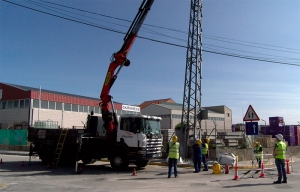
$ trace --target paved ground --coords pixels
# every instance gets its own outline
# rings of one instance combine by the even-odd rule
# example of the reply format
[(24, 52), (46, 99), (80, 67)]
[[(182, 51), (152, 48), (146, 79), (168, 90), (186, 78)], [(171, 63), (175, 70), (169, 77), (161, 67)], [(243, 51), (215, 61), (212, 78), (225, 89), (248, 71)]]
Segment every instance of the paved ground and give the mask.
[(2, 158), (3, 164), (0, 164), (0, 191), (28, 191), (32, 192), (65, 191), (87, 191), (91, 192), (96, 191), (170, 191), (213, 191), (232, 192), (233, 190), (246, 192), (269, 191), (275, 192), (280, 191), (295, 191), (299, 190), (300, 184), (300, 155), (294, 157), (295, 161), (293, 165), (293, 171), (288, 176), (288, 184), (275, 185), (271, 183), (277, 179), (277, 172), (273, 165), (265, 170), (265, 178), (260, 178), (260, 172), (253, 174), (250, 172), (246, 175), (247, 170), (241, 168), (238, 173), (238, 180), (233, 180), (236, 174), (231, 170), (229, 174), (213, 174), (211, 169), (207, 172), (193, 173), (193, 168), (188, 166), (184, 167), (179, 167), (179, 178), (167, 178), (167, 166), (150, 165), (143, 169), (136, 170), (137, 176), (132, 176), (134, 166), (131, 167), (124, 171), (119, 172), (113, 171), (110, 167), (109, 163), (104, 161), (91, 165), (81, 166), (82, 174), (75, 173), (75, 167), (60, 167), (57, 169), (49, 169), (37, 159), (32, 159), (31, 167), (28, 164), (28, 156), (23, 153), (13, 152), (5, 151), (7, 152), (0, 151), (0, 158)]

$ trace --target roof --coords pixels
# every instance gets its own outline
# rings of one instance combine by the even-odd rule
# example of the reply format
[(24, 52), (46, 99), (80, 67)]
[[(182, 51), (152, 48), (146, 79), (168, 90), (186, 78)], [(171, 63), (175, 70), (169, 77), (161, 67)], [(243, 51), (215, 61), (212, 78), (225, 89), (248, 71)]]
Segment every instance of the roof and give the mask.
[[(54, 91), (45, 89), (41, 89), (42, 92), (46, 92), (55, 94), (68, 96), (81, 98), (95, 100), (99, 100), (99, 98), (88, 97), (86, 96), (79, 95), (67, 93)], [(4, 83), (2, 81), (2, 84), (4, 84), (8, 86), (9, 86), (25, 91), (39, 91), (39, 88), (31, 87), (27, 86), (19, 85)], [(114, 103), (118, 103), (121, 104), (118, 102), (114, 101)]]
[[(156, 105), (167, 109), (174, 110), (182, 110), (182, 104), (176, 103), (164, 103), (160, 104), (154, 104)], [(215, 113), (222, 114), (222, 113), (215, 111), (207, 109), (205, 108), (207, 107), (203, 107), (200, 109), (205, 110), (206, 110), (210, 113)]]
[(175, 103), (175, 102), (174, 100), (170, 98), (165, 98), (167, 99), (161, 99), (155, 100), (145, 101), (138, 106), (142, 109), (152, 104), (156, 104), (167, 103), (165, 102), (170, 103)]

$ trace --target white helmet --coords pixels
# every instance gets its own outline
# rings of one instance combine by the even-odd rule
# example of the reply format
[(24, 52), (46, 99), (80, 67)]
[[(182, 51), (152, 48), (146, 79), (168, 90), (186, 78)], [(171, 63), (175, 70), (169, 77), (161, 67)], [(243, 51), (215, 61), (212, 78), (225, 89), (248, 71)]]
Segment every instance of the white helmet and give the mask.
[(277, 134), (276, 137), (278, 139), (281, 141), (283, 140), (283, 136), (281, 134)]

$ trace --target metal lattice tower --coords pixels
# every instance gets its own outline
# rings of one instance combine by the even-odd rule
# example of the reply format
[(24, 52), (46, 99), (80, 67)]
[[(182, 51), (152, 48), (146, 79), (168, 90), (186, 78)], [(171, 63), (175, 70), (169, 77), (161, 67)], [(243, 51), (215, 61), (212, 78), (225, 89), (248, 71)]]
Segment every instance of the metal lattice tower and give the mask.
[(183, 103), (181, 123), (182, 127), (182, 136), (183, 134), (182, 143), (183, 149), (182, 153), (185, 158), (188, 158), (188, 149), (189, 137), (190, 131), (194, 131), (194, 142), (196, 137), (196, 129), (200, 137), (201, 121), (197, 119), (197, 114), (200, 114), (201, 110), (201, 95), (202, 65), (202, 25), (201, 27), (202, 19), (202, 0), (191, 0), (190, 19), (189, 27), (187, 52), (186, 65), (184, 87)]

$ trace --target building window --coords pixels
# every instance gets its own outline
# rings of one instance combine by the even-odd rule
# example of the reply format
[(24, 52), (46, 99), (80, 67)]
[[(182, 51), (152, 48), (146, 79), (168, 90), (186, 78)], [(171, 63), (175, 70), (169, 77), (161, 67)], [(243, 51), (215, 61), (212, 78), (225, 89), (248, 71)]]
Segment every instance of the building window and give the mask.
[(51, 101), (49, 101), (49, 109), (51, 109), (55, 110), (55, 102)]
[(227, 117), (230, 117), (230, 113), (227, 113)]
[(7, 105), (6, 106), (7, 102), (5, 101), (1, 101), (0, 104), (0, 109), (6, 109)]
[(65, 103), (64, 106), (64, 111), (71, 111), (71, 104), (67, 103)]
[(24, 108), (25, 106), (25, 100), (20, 100), (19, 108)]
[(90, 106), (89, 108), (90, 114), (92, 111), (95, 112), (95, 107)]
[(27, 100), (24, 100), (24, 108), (29, 108), (29, 99), (25, 99)]
[(76, 104), (72, 104), (72, 111), (77, 112), (78, 112), (78, 105)]
[(79, 112), (83, 112), (83, 106), (81, 105), (79, 105)]
[(95, 109), (94, 113), (101, 114), (100, 109), (99, 107), (95, 107)]
[(33, 107), (35, 108), (39, 108), (39, 100), (33, 100)]
[(13, 100), (13, 108), (15, 109), (19, 108), (19, 100), (15, 100), (14, 102)]
[(12, 109), (13, 105), (13, 101), (8, 101), (7, 104), (7, 109)]
[(62, 103), (58, 102), (56, 102), (56, 110), (62, 110)]
[(83, 112), (89, 113), (88, 112), (88, 108), (90, 107), (86, 106), (83, 106)]
[(42, 100), (41, 103), (41, 108), (46, 109), (48, 109), (48, 101), (46, 101)]

